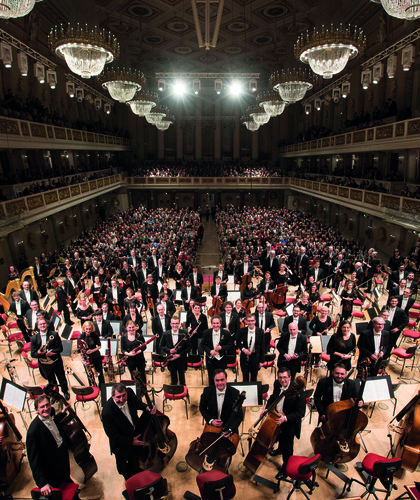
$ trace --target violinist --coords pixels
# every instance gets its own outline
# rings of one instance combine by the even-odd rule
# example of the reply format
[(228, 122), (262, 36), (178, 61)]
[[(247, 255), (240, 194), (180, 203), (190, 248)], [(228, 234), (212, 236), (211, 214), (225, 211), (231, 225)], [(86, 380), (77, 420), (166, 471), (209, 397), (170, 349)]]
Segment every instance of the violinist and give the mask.
[(353, 302), (355, 298), (354, 282), (350, 280), (347, 280), (343, 290), (341, 293), (342, 319), (347, 319), (350, 317), (353, 310)]
[(181, 294), (181, 298), (183, 302), (185, 312), (186, 311), (188, 311), (190, 307), (189, 304), (192, 299), (194, 301), (198, 299), (198, 292), (196, 287), (191, 287), (191, 282), (189, 278), (185, 279), (186, 286), (182, 289)]
[(157, 284), (158, 282), (162, 283), (168, 279), (168, 270), (166, 266), (165, 264), (164, 266), (163, 259), (159, 257), (158, 262), (156, 267), (155, 267), (153, 272), (154, 276), (154, 280)]
[(203, 333), (208, 329), (208, 320), (206, 315), (202, 311), (201, 304), (197, 302), (191, 301), (190, 309), (188, 310), (187, 315), (185, 326), (189, 332), (199, 321), (200, 324), (196, 332), (192, 337), (190, 341), (191, 345), (191, 352), (195, 355), (198, 351), (198, 345), (199, 339), (203, 337)]
[[(145, 410), (148, 410), (148, 406), (137, 398), (131, 388), (128, 388), (122, 383), (113, 384), (111, 398), (104, 404), (102, 414), (102, 421), (105, 432), (109, 439), (111, 453), (115, 455), (116, 463), (118, 471), (126, 480), (141, 471), (136, 457), (136, 450), (140, 447), (144, 445), (141, 436), (146, 428), (150, 418)], [(151, 410), (152, 415), (157, 412), (154, 404)], [(139, 417), (137, 411), (142, 410), (143, 414)]]
[(76, 309), (76, 317), (80, 320), (82, 327), (84, 323), (84, 322), (92, 319), (93, 311), (93, 307), (89, 304), (87, 295), (83, 294), (85, 293), (80, 293), (79, 296), (79, 303)]
[[(94, 367), (98, 377), (98, 383), (99, 387), (104, 383), (105, 383), (102, 365), (102, 357), (100, 353), (101, 343), (98, 335), (96, 334), (94, 324), (90, 321), (85, 321), (82, 327), (82, 332), (79, 336), (77, 340), (82, 340), (86, 343), (88, 348), (85, 353), (89, 360), (89, 363)], [(78, 351), (81, 358), (82, 363), (85, 365), (86, 361), (83, 356), (84, 355), (80, 355), (80, 347), (78, 347)]]
[[(147, 281), (147, 277), (151, 272), (152, 271), (147, 268), (147, 263), (144, 259), (143, 261), (142, 259), (141, 266), (137, 272), (137, 283), (138, 289), (142, 290), (142, 287), (143, 283)], [(144, 302), (144, 297), (143, 300)]]
[(316, 284), (312, 284), (310, 288), (308, 294), (309, 292), (308, 302), (309, 300), (310, 304), (315, 305), (320, 301), (320, 293), (317, 285)]
[[(99, 307), (101, 303), (101, 299), (103, 303), (106, 290), (106, 288), (100, 281), (100, 276), (96, 275), (94, 278), (90, 288), (90, 293), (93, 298), (94, 301), (98, 307)], [(100, 295), (101, 293), (101, 297), (100, 299)]]
[(226, 370), (226, 356), (232, 348), (233, 344), (233, 339), (229, 331), (225, 329), (221, 329), (221, 320), (219, 316), (213, 316), (211, 320), (212, 328), (208, 329), (204, 331), (201, 345), (206, 355), (206, 363), (210, 386), (214, 382), (213, 378), (215, 370), (217, 369)]
[(233, 312), (238, 315), (240, 321), (242, 321), (246, 316), (245, 308), (243, 306), (242, 300), (240, 299), (236, 299), (238, 300), (235, 300)]
[(332, 278), (331, 274), (335, 272), (335, 267), (337, 266), (337, 262), (338, 258), (335, 251), (333, 246), (329, 246), (327, 251), (322, 258), (321, 268), (322, 268), (324, 275), (326, 279), (326, 286), (329, 287)]
[[(51, 488), (58, 488), (61, 483), (72, 483), (70, 476), (69, 452), (64, 439), (56, 422), (50, 401), (47, 396), (43, 395), (35, 399), (34, 404), (37, 415), (29, 426), (26, 438), (26, 443), (28, 459), (32, 474), (36, 484), (41, 491), (42, 495), (50, 497), (51, 493)], [(75, 499), (79, 499), (77, 494)]]
[[(289, 459), (293, 454), (295, 435), (299, 440), (301, 429), (301, 421), (305, 414), (306, 402), (302, 391), (300, 391), (292, 398), (283, 397), (277, 404), (276, 409), (280, 416), (276, 422), (277, 426), (282, 426), (281, 431), (278, 437), (278, 446), (270, 451), (270, 456), (277, 456), (281, 454), (283, 459), (283, 463), (280, 472), (276, 475), (276, 479), (281, 479), (286, 477), (286, 466)], [(282, 393), (295, 384), (292, 380), (292, 375), (290, 371), (287, 367), (280, 366), (278, 372), (278, 379), (274, 383), (273, 392), (267, 402), (267, 407), (270, 407)]]
[[(338, 253), (337, 260), (332, 270), (334, 274), (332, 278), (332, 288), (337, 291), (343, 278), (344, 274), (346, 270), (347, 264), (342, 253)], [(326, 281), (326, 286), (329, 286), (331, 279), (331, 275)]]
[(277, 284), (283, 285), (287, 285), (287, 284), (289, 280), (289, 274), (284, 263), (281, 263), (279, 272), (277, 276)]
[(75, 323), (71, 322), (68, 306), (68, 298), (64, 288), (64, 283), (62, 279), (57, 280), (56, 294), (57, 306), (57, 310), (59, 313), (63, 313), (65, 323), (71, 326)]
[(112, 338), (113, 334), (113, 329), (110, 321), (103, 319), (103, 313), (101, 309), (96, 309), (98, 310), (94, 311), (92, 319), (93, 319), (94, 330), (96, 334), (99, 338)]
[(324, 270), (320, 268), (320, 262), (319, 260), (315, 260), (314, 265), (314, 267), (309, 269), (308, 273), (308, 277), (313, 275), (314, 279), (314, 283), (318, 284), (320, 282), (325, 278)]
[(165, 312), (165, 314), (167, 314), (171, 317), (175, 314), (176, 310), (175, 306), (173, 302), (170, 298), (170, 295), (168, 295), (167, 291), (163, 291), (160, 295), (161, 304), (163, 304)]
[(126, 362), (130, 372), (131, 378), (134, 370), (138, 370), (142, 381), (146, 384), (146, 376), (145, 369), (146, 363), (143, 350), (132, 352), (137, 348), (146, 342), (137, 324), (134, 321), (130, 320), (126, 324), (126, 332), (121, 337), (121, 352), (124, 356), (128, 356)]
[(211, 295), (214, 299), (216, 297), (222, 299), (223, 303), (227, 298), (228, 293), (227, 291), (227, 287), (223, 284), (221, 282), (221, 277), (217, 275), (215, 278), (215, 283), (212, 285), (211, 290)]
[(258, 291), (255, 289), (252, 281), (249, 281), (244, 289), (242, 290), (241, 295), (242, 301), (253, 301), (254, 298), (258, 295)]
[(120, 270), (119, 273), (119, 277), (122, 279), (123, 283), (123, 289), (125, 292), (128, 287), (134, 287), (134, 289), (137, 289), (137, 277), (135, 273), (126, 260), (123, 261), (123, 266)]
[(171, 375), (171, 384), (174, 385), (180, 384), (185, 386), (186, 355), (190, 350), (190, 341), (185, 342), (179, 350), (174, 347), (185, 337), (186, 333), (185, 331), (180, 329), (180, 321), (178, 316), (174, 315), (171, 319), (171, 328), (162, 335), (159, 348), (161, 354), (166, 356), (171, 355), (171, 359), (167, 365)]
[(355, 336), (351, 331), (351, 326), (348, 320), (342, 320), (339, 325), (336, 332), (331, 337), (327, 346), (327, 354), (330, 355), (330, 359), (327, 364), (328, 369), (331, 371), (337, 362), (343, 363), (347, 371), (351, 369), (351, 362), (352, 356), (355, 352), (356, 344), (356, 340)]
[(252, 382), (257, 381), (258, 372), (264, 362), (265, 358), (264, 331), (256, 326), (255, 314), (249, 314), (246, 318), (247, 327), (241, 328), (238, 337), (238, 347), (241, 352), (240, 357), (240, 364), (243, 377), (243, 382)]
[(296, 259), (295, 266), (295, 284), (298, 285), (304, 282), (305, 278), (306, 278), (307, 272), (309, 265), (309, 258), (306, 254), (306, 249), (303, 245), (299, 249), (299, 253)]
[[(358, 392), (358, 384), (353, 380), (346, 378), (347, 372), (345, 365), (339, 362), (334, 365), (330, 376), (319, 380), (314, 395), (314, 400), (319, 416), (319, 421), (325, 422), (327, 418), (326, 413), (328, 406), (334, 402), (347, 400), (351, 398), (356, 399)], [(362, 399), (359, 403), (359, 407), (363, 407), (363, 402)]]
[(273, 292), (276, 287), (276, 285), (275, 281), (271, 279), (271, 274), (269, 270), (264, 273), (264, 277), (260, 282), (258, 286), (258, 291), (261, 293), (269, 292)]
[[(312, 304), (310, 301), (310, 295), (308, 292), (304, 292), (301, 297), (301, 300), (296, 304), (300, 309), (300, 310), (306, 319), (309, 320), (309, 318), (312, 312)], [(314, 285), (315, 287), (316, 289), (316, 285)]]
[(115, 278), (111, 280), (111, 285), (108, 289), (106, 293), (106, 301), (108, 304), (111, 311), (112, 309), (115, 316), (115, 311), (120, 312), (119, 316), (122, 316), (123, 304), (124, 296), (122, 288), (118, 286), (117, 280)]
[[(239, 391), (233, 387), (227, 385), (227, 375), (226, 371), (220, 369), (216, 369), (213, 374), (213, 384), (205, 388), (201, 396), (200, 401), (199, 410), (207, 424), (223, 429), (224, 424), (227, 423), (232, 413), (232, 408), (235, 401), (239, 395)], [(243, 419), (243, 412), (239, 411), (236, 416), (236, 420), (232, 424), (230, 431), (237, 434), (239, 426)]]
[(374, 318), (372, 322), (373, 328), (362, 331), (357, 344), (359, 351), (359, 360), (361, 361), (365, 358), (369, 358), (371, 362), (370, 367), (369, 365), (370, 376), (376, 376), (384, 360), (387, 360), (390, 354), (390, 342), (389, 331), (384, 330), (385, 320), (379, 316)]
[(238, 265), (236, 270), (235, 277), (235, 281), (239, 283), (241, 282), (244, 275), (247, 275), (252, 276), (254, 272), (254, 268), (253, 264), (249, 262), (249, 256), (245, 253), (242, 263)]
[(264, 334), (264, 338), (265, 352), (267, 353), (270, 348), (271, 334), (271, 330), (276, 327), (274, 320), (273, 313), (266, 311), (266, 302), (260, 301), (257, 306), (255, 314), (256, 326), (263, 330)]
[(332, 323), (331, 317), (328, 314), (329, 311), (327, 306), (321, 306), (319, 316), (315, 315), (309, 325), (309, 329), (313, 336), (318, 336), (327, 335), (331, 327)]
[(143, 303), (147, 305), (152, 317), (154, 316), (154, 306), (158, 301), (159, 294), (157, 286), (153, 281), (153, 274), (148, 274), (147, 281), (143, 283), (142, 288), (142, 293)]
[(216, 281), (216, 277), (218, 277), (220, 278), (220, 282), (226, 282), (228, 277), (227, 273), (226, 272), (222, 263), (219, 263), (218, 268), (213, 274), (213, 283), (217, 282)]

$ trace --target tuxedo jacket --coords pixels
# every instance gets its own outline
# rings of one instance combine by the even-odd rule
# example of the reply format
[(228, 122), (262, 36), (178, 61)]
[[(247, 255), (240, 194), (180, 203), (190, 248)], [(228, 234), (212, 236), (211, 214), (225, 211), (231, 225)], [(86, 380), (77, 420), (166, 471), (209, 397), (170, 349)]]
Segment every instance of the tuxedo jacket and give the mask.
[(166, 314), (170, 316), (168, 317), (172, 317), (175, 314), (176, 310), (174, 303), (170, 300), (167, 300), (166, 303)]
[[(52, 356), (55, 360), (63, 350), (63, 346), (59, 334), (55, 331), (47, 331), (46, 342), (52, 336), (54, 337), (48, 347), (48, 350), (53, 351), (55, 354)], [(41, 335), (38, 331), (38, 333), (31, 335), (31, 358), (45, 358), (45, 354), (38, 354), (38, 351), (42, 343), (41, 339)]]
[[(65, 278), (63, 283), (64, 285), (64, 289), (67, 295), (69, 295), (72, 299), (73, 300), (75, 299), (76, 295), (75, 289), (68, 278)], [(78, 282), (77, 278), (73, 278), (74, 285)], [(102, 292), (104, 292), (106, 287), (104, 285), (101, 289)], [(92, 291), (92, 286), (91, 288), (91, 293)]]
[(37, 318), (35, 314), (35, 320), (36, 321), (32, 322), (32, 309), (28, 309), (25, 314), (29, 324), (29, 328), (32, 330), (34, 330), (37, 323)]
[[(334, 402), (333, 399), (333, 377), (328, 377), (319, 380), (314, 395), (314, 401), (320, 417), (326, 414), (327, 407)], [(343, 401), (357, 397), (358, 389), (358, 384), (353, 380), (345, 379), (343, 383), (343, 388), (341, 398), (340, 400)]]
[[(403, 309), (406, 314), (408, 315), (409, 311), (415, 302), (415, 298), (413, 297), (409, 297), (405, 309)], [(398, 305), (397, 307), (401, 308), (403, 298), (402, 294), (397, 296), (398, 300)]]
[(157, 263), (160, 257), (156, 253), (156, 266), (153, 257), (151, 256), (148, 257), (148, 263), (147, 267), (150, 269), (154, 270), (157, 265)]
[(298, 276), (300, 273), (300, 271), (299, 267), (302, 267), (303, 276), (306, 276), (308, 267), (310, 263), (308, 255), (304, 254), (301, 258), (301, 254), (298, 254), (296, 258), (295, 265), (295, 271)]
[(67, 301), (68, 297), (66, 292), (63, 287), (59, 286), (57, 286), (56, 291), (57, 307), (58, 305), (57, 309), (61, 311), (66, 307), (67, 307)]
[(29, 302), (26, 297), (26, 295), (23, 289), (19, 292), (19, 295), (23, 301), (24, 301), (28, 303), (28, 306), (32, 300), (35, 300), (39, 305), (39, 297), (36, 291), (34, 290), (29, 290), (30, 298)]
[(264, 259), (263, 266), (263, 271), (264, 275), (267, 271), (271, 273), (270, 274), (272, 279), (276, 279), (275, 278), (280, 268), (279, 261), (277, 257), (274, 257), (274, 258), (271, 264), (270, 260), (271, 260), (269, 256)]
[[(259, 363), (263, 363), (265, 359), (265, 353), (264, 334), (263, 330), (257, 327), (255, 328), (256, 336), (254, 343), (255, 347), (255, 353)], [(243, 355), (242, 350), (243, 348), (248, 349), (248, 327), (240, 328), (238, 339), (238, 344), (237, 348), (241, 351), (241, 356)]]
[[(362, 331), (357, 344), (359, 351), (359, 361), (366, 357), (370, 358), (375, 352), (374, 332), (373, 329), (369, 329)], [(381, 341), (381, 346), (383, 349), (384, 354), (383, 358), (386, 359), (389, 357), (389, 342), (390, 338), (388, 330), (382, 330)]]
[[(282, 334), (279, 340), (276, 345), (277, 350), (279, 351), (278, 362), (278, 366), (281, 367), (283, 362), (287, 362), (285, 359), (285, 354), (288, 354), (288, 349), (290, 338), (290, 333), (288, 332)], [(307, 357), (307, 336), (298, 332), (294, 353), (298, 354), (299, 358), (295, 361), (298, 361), (300, 366), (301, 361)]]
[[(267, 281), (265, 277), (260, 281), (257, 288), (260, 292), (264, 292), (266, 291), (266, 287)], [(275, 280), (271, 279), (269, 280), (268, 289), (270, 291), (272, 291), (276, 288), (276, 284)]]
[[(325, 277), (324, 270), (320, 268), (318, 270), (318, 274), (316, 282), (322, 281)], [(312, 276), (315, 277), (315, 268), (310, 268), (308, 271), (308, 277)]]
[(114, 336), (113, 335), (113, 330), (112, 326), (109, 321), (103, 319), (101, 323), (102, 327), (101, 328), (101, 333), (98, 326), (98, 324), (95, 320), (93, 323), (96, 335), (97, 333), (98, 337), (101, 337), (106, 338)]
[[(242, 264), (239, 264), (235, 273), (238, 278), (242, 278), (244, 275), (244, 263), (240, 263)], [(248, 272), (249, 274), (253, 274), (254, 271), (254, 267), (252, 263), (248, 262)]]
[[(226, 282), (228, 278), (227, 272), (224, 270), (223, 269), (222, 280), (220, 281), (225, 282)], [(216, 278), (219, 274), (219, 270), (216, 270), (213, 274), (213, 283), (215, 283), (215, 280)]]
[[(140, 290), (142, 286), (146, 279), (144, 275), (143, 269), (140, 264), (140, 266), (137, 272), (137, 279), (138, 287)], [(146, 278), (147, 276), (147, 275), (152, 274), (152, 270), (148, 268), (146, 268)]]
[[(123, 307), (124, 298), (123, 295), (123, 290), (121, 287), (117, 286), (117, 304), (120, 308), (122, 311)], [(113, 290), (111, 287), (107, 289), (106, 296), (106, 301), (109, 305), (110, 308), (112, 308), (113, 302)]]
[[(264, 312), (265, 320), (265, 329), (269, 328), (270, 330), (274, 328), (275, 328), (275, 323), (273, 315), (271, 312), (266, 311)], [(256, 323), (257, 327), (260, 327), (260, 315), (258, 309), (255, 313)]]
[(154, 268), (153, 272), (154, 278), (154, 282), (156, 283), (164, 277), (169, 278), (169, 274), (168, 269), (166, 265), (162, 265), (162, 276), (159, 275), (159, 268), (158, 266)]
[(189, 278), (191, 282), (192, 286), (200, 285), (200, 286), (202, 285), (204, 280), (203, 281), (203, 276), (201, 273), (197, 273), (197, 278), (196, 276), (197, 283), (194, 283), (194, 276), (192, 272), (189, 276)]
[(109, 439), (111, 453), (124, 452), (128, 454), (133, 442), (133, 437), (141, 432), (142, 422), (138, 415), (137, 410), (145, 410), (148, 406), (139, 400), (131, 388), (127, 388), (127, 403), (131, 417), (133, 421), (134, 427), (116, 404), (112, 398), (109, 398), (103, 406), (102, 417), (102, 421), (105, 432)]
[[(21, 315), (17, 317), (23, 317), (30, 308), (29, 304), (26, 301), (22, 300), (20, 301), (21, 307)], [(17, 310), (15, 301), (12, 301), (9, 308), (9, 312), (11, 312), (17, 315)]]
[[(174, 346), (172, 338), (172, 333), (171, 329), (164, 332), (160, 340), (159, 348), (160, 354), (165, 355), (169, 355), (171, 350)], [(190, 350), (191, 347), (189, 339), (188, 341), (184, 343), (180, 350), (176, 353), (178, 354), (186, 359), (186, 355)], [(184, 338), (186, 334), (186, 332), (180, 329), (178, 331), (178, 342)]]
[[(228, 292), (227, 290), (227, 287), (223, 285), (221, 285), (219, 289), (219, 296), (224, 302), (227, 298)], [(211, 295), (213, 298), (216, 294), (216, 286), (214, 283), (211, 288)]]
[[(195, 286), (191, 286), (190, 291), (190, 300), (196, 300), (198, 297), (198, 292), (196, 287)], [(187, 291), (187, 287), (184, 287), (181, 292), (181, 298), (185, 304), (188, 298)]]
[[(282, 426), (282, 432), (286, 433), (289, 432), (293, 432), (296, 437), (300, 439), (301, 425), (301, 421), (305, 414), (306, 408), (306, 400), (301, 390), (293, 397), (289, 398), (285, 397), (284, 399), (283, 412), (287, 419), (287, 420)], [(269, 408), (276, 400), (280, 395), (281, 386), (278, 380), (275, 380), (273, 388), (273, 392), (267, 402), (266, 408)], [(291, 381), (291, 386), (295, 386), (295, 383)]]
[[(233, 346), (233, 338), (229, 330), (225, 329), (220, 329), (220, 339), (219, 344), (222, 350), (218, 351), (221, 356), (225, 356), (229, 353)], [(207, 357), (211, 356), (210, 352), (214, 349), (213, 338), (213, 329), (212, 328), (205, 330), (203, 334), (201, 346), (205, 353), (206, 353)]]
[[(298, 319), (298, 331), (306, 335), (307, 329), (307, 321), (304, 316), (300, 315)], [(282, 330), (283, 333), (289, 333), (289, 332), (288, 328), (289, 324), (293, 322), (293, 316), (289, 316), (284, 319)]]
[(115, 318), (114, 314), (110, 311), (108, 309), (107, 315), (106, 313), (106, 317), (103, 317), (103, 321), (104, 320), (108, 321), (115, 320)]
[(151, 326), (153, 335), (157, 335), (161, 338), (164, 332), (165, 331), (170, 330), (170, 320), (171, 316), (167, 314), (164, 315), (164, 321), (165, 327), (166, 328), (162, 329), (162, 323), (159, 316), (157, 315), (152, 318), (151, 322)]
[(220, 315), (221, 323), (221, 327), (224, 329), (228, 329), (233, 337), (236, 338), (237, 334), (239, 333), (240, 327), (240, 319), (238, 315), (232, 311), (229, 324), (226, 323), (226, 313), (224, 310)]
[(409, 321), (409, 317), (408, 316), (402, 309), (397, 306), (391, 325), (391, 330), (397, 327), (400, 331), (404, 329), (407, 325)]
[[(209, 386), (204, 389), (200, 399), (199, 409), (207, 424), (211, 422), (210, 421), (218, 418), (218, 414), (216, 390), (216, 386)], [(221, 412), (220, 419), (225, 425), (233, 414), (232, 409), (233, 405), (239, 395), (239, 391), (231, 386), (227, 385)], [(235, 433), (238, 433), (238, 428), (243, 418), (243, 413), (241, 409), (236, 414), (231, 423), (230, 429)]]

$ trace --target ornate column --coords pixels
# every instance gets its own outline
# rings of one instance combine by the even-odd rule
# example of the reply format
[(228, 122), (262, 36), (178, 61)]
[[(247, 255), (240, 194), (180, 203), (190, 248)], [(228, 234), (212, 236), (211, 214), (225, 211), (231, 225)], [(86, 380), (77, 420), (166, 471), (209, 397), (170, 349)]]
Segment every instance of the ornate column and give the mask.
[(220, 161), (221, 159), (221, 128), (222, 128), (220, 108), (220, 101), (218, 100), (215, 105), (215, 129), (214, 146), (215, 144), (214, 153), (214, 160), (216, 161)]
[(195, 112), (196, 119), (195, 122), (195, 159), (202, 159), (202, 133), (201, 110), (201, 99), (196, 99)]
[(233, 134), (233, 160), (241, 159), (240, 158), (240, 127), (239, 116), (235, 116), (235, 126)]
[(164, 136), (164, 131), (158, 131), (158, 158), (159, 160), (163, 160), (164, 158), (164, 147), (165, 143)]

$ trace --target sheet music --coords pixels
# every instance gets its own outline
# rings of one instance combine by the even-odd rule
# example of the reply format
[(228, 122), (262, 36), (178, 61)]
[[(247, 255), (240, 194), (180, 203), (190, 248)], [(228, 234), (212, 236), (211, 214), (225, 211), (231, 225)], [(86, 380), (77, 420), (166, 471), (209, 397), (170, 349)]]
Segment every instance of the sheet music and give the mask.
[(25, 389), (17, 387), (8, 382), (5, 379), (6, 383), (4, 389), (3, 401), (6, 406), (10, 406), (15, 410), (21, 412), (23, 411), (26, 397), (26, 393)]
[[(364, 403), (376, 402), (386, 400), (393, 399), (394, 395), (390, 393), (390, 384), (388, 378), (390, 376), (385, 376), (383, 377), (376, 377), (368, 378), (365, 385), (362, 398), (363, 398)], [(391, 387), (392, 390), (392, 384)]]

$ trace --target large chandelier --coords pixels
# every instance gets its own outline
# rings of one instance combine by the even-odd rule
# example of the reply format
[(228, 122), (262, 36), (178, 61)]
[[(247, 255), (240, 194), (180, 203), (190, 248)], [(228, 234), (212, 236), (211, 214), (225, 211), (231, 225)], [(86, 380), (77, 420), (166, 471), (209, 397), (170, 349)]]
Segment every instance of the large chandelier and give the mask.
[(324, 77), (325, 79), (329, 79), (344, 69), (349, 59), (356, 57), (358, 53), (363, 53), (366, 43), (366, 39), (362, 30), (355, 27), (353, 28), (349, 26), (345, 28), (341, 24), (336, 29), (332, 24), (330, 28), (322, 26), (320, 31), (314, 30), (311, 35), (308, 31), (300, 36), (297, 41), (294, 49), (296, 57), (306, 64), (308, 62), (313, 72)]
[(270, 119), (271, 115), (268, 114), (262, 109), (258, 106), (252, 106), (250, 110), (249, 111), (249, 115), (254, 121), (256, 123), (259, 125), (265, 125)]
[(419, 0), (381, 0), (382, 5), (386, 12), (391, 16), (402, 19), (412, 20), (420, 18), (420, 4)]
[(121, 70), (117, 68), (105, 72), (100, 75), (98, 79), (102, 82), (102, 86), (108, 90), (112, 98), (123, 103), (132, 100), (137, 91), (141, 90), (145, 83), (145, 79), (143, 73), (133, 70), (124, 68)]
[(151, 124), (155, 125), (167, 116), (166, 110), (162, 107), (158, 106), (156, 106), (150, 113), (145, 115), (146, 121)]
[(240, 120), (246, 127), (249, 131), (253, 132), (258, 130), (260, 126), (260, 125), (253, 120), (249, 115), (248, 109), (245, 114)]
[(163, 131), (167, 130), (173, 122), (173, 118), (168, 117), (164, 118), (155, 124), (158, 129), (158, 130)]
[(138, 116), (143, 117), (151, 112), (152, 108), (156, 106), (158, 102), (158, 98), (156, 93), (147, 91), (146, 90), (142, 90), (136, 94), (133, 99), (128, 102), (132, 111)]
[(49, 43), (52, 50), (65, 59), (71, 71), (79, 75), (84, 78), (88, 78), (99, 75), (102, 71), (106, 63), (109, 63), (119, 56), (120, 47), (115, 37), (111, 32), (97, 28), (91, 29), (86, 25), (84, 27), (78, 24), (73, 28), (69, 23), (66, 29), (61, 25), (52, 29), (49, 36)]
[(262, 107), (267, 114), (273, 117), (280, 115), (284, 110), (287, 103), (282, 100), (278, 92), (272, 91), (267, 91), (260, 93), (257, 97), (256, 102)]
[(295, 102), (303, 99), (307, 91), (311, 89), (318, 78), (314, 74), (309, 75), (307, 71), (301, 69), (297, 70), (293, 69), (293, 70), (280, 73), (276, 72), (271, 75), (269, 83), (273, 90), (278, 91), (282, 99), (287, 102)]
[(28, 14), (33, 8), (35, 4), (35, 0), (1, 0), (0, 5), (0, 18), (5, 19), (13, 18), (22, 17)]

